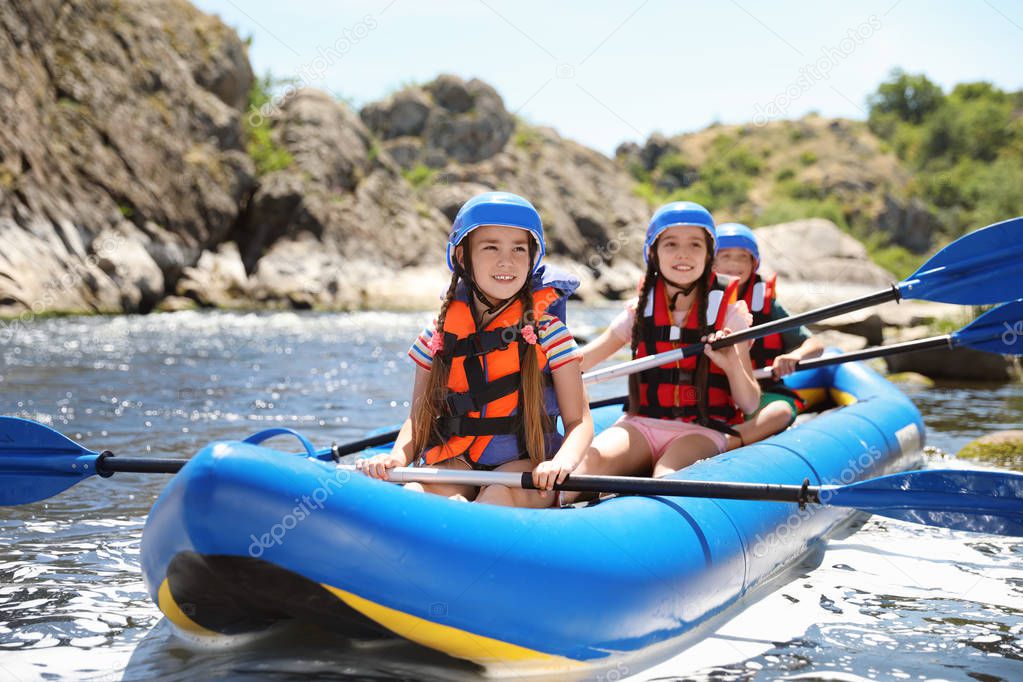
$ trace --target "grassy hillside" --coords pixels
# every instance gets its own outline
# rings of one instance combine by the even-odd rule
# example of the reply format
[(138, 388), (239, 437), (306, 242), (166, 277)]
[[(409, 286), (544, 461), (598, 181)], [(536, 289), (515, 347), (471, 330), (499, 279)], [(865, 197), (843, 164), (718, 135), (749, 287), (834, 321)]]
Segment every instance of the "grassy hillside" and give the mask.
[(895, 72), (869, 99), (870, 113), (867, 123), (812, 115), (793, 121), (774, 121), (761, 125), (715, 125), (701, 131), (669, 138), (654, 136), (642, 146), (626, 144), (619, 148), (618, 159), (636, 181), (636, 192), (652, 205), (685, 198), (708, 206), (720, 221), (733, 220), (756, 226), (807, 217), (826, 217), (865, 242), (876, 261), (898, 274), (908, 274), (920, 260), (920, 256), (966, 231), (1023, 213), (1023, 92), (1006, 93), (987, 83), (960, 84), (947, 94), (924, 77)]

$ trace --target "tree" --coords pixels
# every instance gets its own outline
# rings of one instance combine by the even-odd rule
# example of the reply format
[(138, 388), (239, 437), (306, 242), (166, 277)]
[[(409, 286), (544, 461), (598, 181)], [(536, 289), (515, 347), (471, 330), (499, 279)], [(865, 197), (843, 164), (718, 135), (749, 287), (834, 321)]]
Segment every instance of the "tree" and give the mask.
[(918, 124), (930, 113), (936, 110), (944, 100), (942, 89), (923, 75), (910, 75), (896, 68), (892, 73), (890, 81), (881, 84), (876, 92), (868, 98), (871, 120), (889, 114), (893, 114), (903, 121)]

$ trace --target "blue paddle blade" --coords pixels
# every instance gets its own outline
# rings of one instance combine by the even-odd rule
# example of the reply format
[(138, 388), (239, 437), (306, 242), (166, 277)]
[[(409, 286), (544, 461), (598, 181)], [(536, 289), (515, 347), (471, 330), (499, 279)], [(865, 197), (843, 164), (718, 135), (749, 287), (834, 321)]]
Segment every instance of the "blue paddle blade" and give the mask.
[(987, 305), (1023, 297), (1023, 216), (988, 226), (967, 234), (948, 245), (932, 257), (912, 275), (898, 285), (900, 293), (904, 298), (924, 300), (963, 305)]
[(821, 503), (830, 506), (852, 507), (878, 515), (926, 525), (976, 532), (1023, 537), (1023, 475), (990, 471), (956, 470), (923, 470), (885, 476), (845, 486), (821, 486)]
[(33, 421), (11, 417), (0, 417), (0, 506), (11, 506), (44, 500), (63, 491), (94, 473), (98, 453), (86, 449), (51, 428)]
[(992, 353), (1007, 355), (1023, 355), (1023, 298), (1006, 303), (986, 312), (964, 328), (952, 334), (952, 344), (958, 346), (964, 346)]

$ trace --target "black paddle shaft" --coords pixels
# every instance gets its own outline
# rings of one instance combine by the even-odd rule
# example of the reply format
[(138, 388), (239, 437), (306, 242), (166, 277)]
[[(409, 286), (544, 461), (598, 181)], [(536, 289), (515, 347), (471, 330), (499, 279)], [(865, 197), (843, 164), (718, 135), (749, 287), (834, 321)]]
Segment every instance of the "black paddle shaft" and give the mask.
[(159, 473), (176, 474), (188, 460), (164, 458), (140, 458), (128, 457), (124, 458), (116, 457), (110, 451), (105, 451), (96, 459), (96, 473), (102, 477), (108, 477), (117, 472), (140, 473)]
[[(642, 495), (660, 495), (707, 498), (791, 502), (802, 505), (820, 502), (818, 486), (810, 486), (808, 478), (800, 485), (744, 483), (643, 478), (636, 478), (625, 476), (589, 476), (569, 475), (563, 483), (554, 485), (555, 490), (582, 492), (597, 492)], [(531, 472), (523, 472), (521, 480), (522, 489), (534, 489)]]
[(955, 348), (951, 334), (938, 337), (906, 342), (848, 353), (798, 362), (795, 369), (802, 370), (854, 361), (858, 361), (904, 353), (915, 352), (938, 348), (947, 349)]
[(888, 302), (901, 300), (902, 296), (897, 285), (893, 284), (890, 288), (849, 301), (819, 308), (798, 315), (786, 317), (741, 331), (720, 339), (711, 345), (715, 350), (744, 341), (761, 338), (774, 333), (780, 333), (807, 324)]

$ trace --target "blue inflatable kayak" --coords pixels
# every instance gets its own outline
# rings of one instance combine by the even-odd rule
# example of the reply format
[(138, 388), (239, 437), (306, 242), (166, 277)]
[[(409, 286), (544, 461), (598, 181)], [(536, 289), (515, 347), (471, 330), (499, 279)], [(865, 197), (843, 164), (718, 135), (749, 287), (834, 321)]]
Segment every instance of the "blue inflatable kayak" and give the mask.
[[(337, 468), (327, 453), (297, 455), (246, 442), (217, 442), (200, 451), (168, 485), (153, 508), (143, 534), (141, 558), (149, 593), (176, 628), (190, 637), (227, 637), (263, 631), (286, 619), (314, 623), (352, 637), (399, 636), (504, 673), (581, 670), (614, 666), (624, 661), (652, 663), (677, 653), (732, 616), (851, 519), (849, 510), (774, 502), (629, 496), (615, 497), (587, 506), (548, 510), (528, 510), (476, 505), (413, 492)], [(696, 480), (780, 483), (844, 484), (902, 470), (916, 463), (923, 440), (923, 421), (909, 398), (863, 364), (845, 364), (795, 374), (788, 383), (812, 403), (840, 406), (766, 441), (701, 462), (674, 476)], [(594, 411), (598, 428), (605, 428), (621, 414), (619, 406)]]

